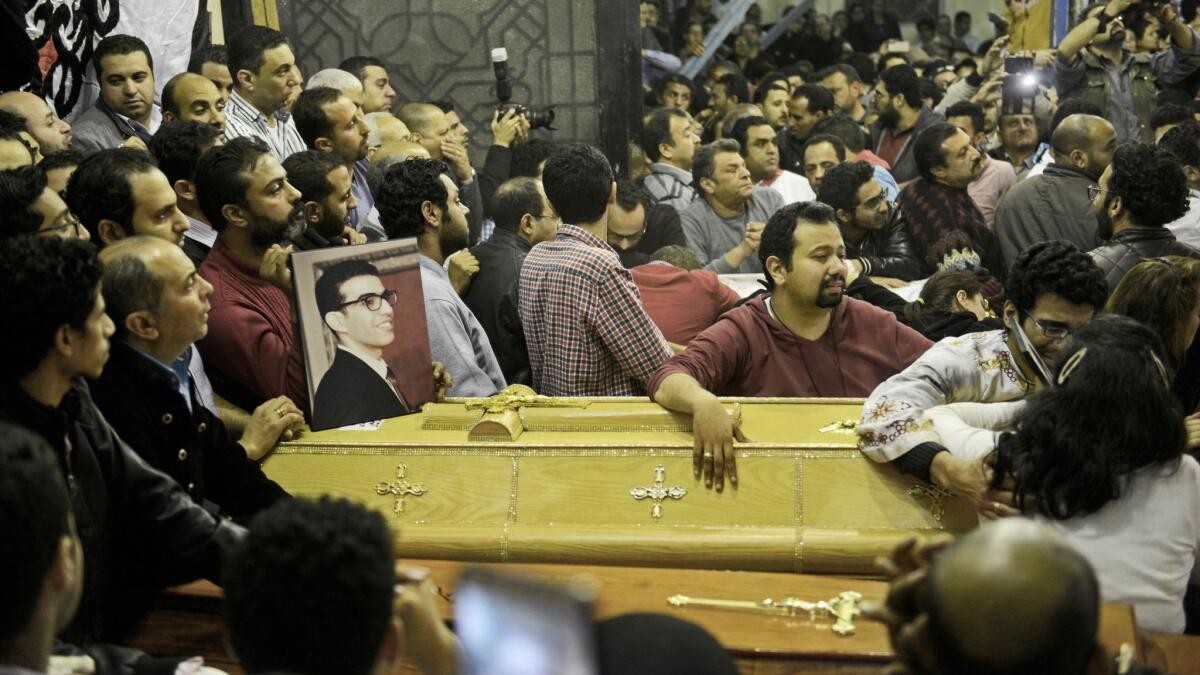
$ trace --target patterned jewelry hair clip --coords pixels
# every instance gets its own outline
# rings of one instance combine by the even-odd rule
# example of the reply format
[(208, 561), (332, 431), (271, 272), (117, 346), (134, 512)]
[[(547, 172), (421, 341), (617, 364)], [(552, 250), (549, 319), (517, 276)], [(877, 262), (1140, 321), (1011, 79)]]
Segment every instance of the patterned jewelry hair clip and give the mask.
[(1147, 350), (1161, 377), (1165, 388), (1169, 390), (1171, 389), (1171, 381), (1165, 365), (1156, 353), (1150, 349)]
[(1065, 383), (1071, 374), (1078, 366), (1083, 359), (1087, 352), (1087, 348), (1085, 346), (1073, 354), (1064, 364), (1057, 377), (1057, 383), (1060, 387)]

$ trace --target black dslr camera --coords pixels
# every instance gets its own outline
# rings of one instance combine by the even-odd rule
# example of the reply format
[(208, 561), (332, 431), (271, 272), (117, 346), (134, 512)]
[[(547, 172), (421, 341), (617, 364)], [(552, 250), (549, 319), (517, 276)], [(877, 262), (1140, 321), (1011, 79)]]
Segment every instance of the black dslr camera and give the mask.
[(517, 115), (524, 116), (528, 121), (531, 129), (545, 128), (551, 130), (555, 130), (552, 125), (555, 119), (555, 112), (553, 106), (548, 106), (542, 109), (528, 108), (518, 103), (509, 102), (512, 96), (512, 85), (508, 79), (507, 66), (507, 49), (502, 47), (491, 50), (491, 55), (497, 86), (497, 98), (501, 103), (497, 110), (498, 115), (502, 117), (510, 110), (515, 110)]

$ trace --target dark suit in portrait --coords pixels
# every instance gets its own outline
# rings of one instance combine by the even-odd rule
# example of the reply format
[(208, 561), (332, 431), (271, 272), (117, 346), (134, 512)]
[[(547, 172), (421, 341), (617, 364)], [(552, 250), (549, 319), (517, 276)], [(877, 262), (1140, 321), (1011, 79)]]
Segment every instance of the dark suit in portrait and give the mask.
[(319, 383), (314, 400), (313, 430), (321, 430), (399, 416), (413, 412), (399, 391), (363, 360), (344, 349), (337, 349), (334, 361)]

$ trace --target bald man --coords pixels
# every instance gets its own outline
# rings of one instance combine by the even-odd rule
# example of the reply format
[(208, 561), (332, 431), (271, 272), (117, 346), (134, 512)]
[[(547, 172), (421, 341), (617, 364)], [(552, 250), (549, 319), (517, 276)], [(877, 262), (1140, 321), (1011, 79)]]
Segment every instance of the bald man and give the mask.
[(409, 103), (402, 106), (396, 115), (409, 129), (412, 140), (425, 148), (433, 159), (442, 159), (452, 168), (461, 185), (460, 196), (464, 204), (468, 207), (469, 243), (473, 245), (478, 242), (482, 226), (483, 201), (476, 175), (470, 163), (466, 146), (453, 140), (451, 123), (445, 112), (431, 103)]
[(894, 578), (886, 606), (874, 613), (888, 623), (897, 658), (911, 671), (938, 674), (962, 673), (1088, 675), (1108, 673), (1107, 656), (1098, 641), (1100, 602), (1098, 583), (1089, 562), (1054, 530), (1030, 520), (1014, 518), (985, 524), (939, 554), (934, 548), (904, 543), (883, 567)]
[(67, 149), (70, 145), (72, 140), (70, 125), (56, 115), (41, 97), (25, 92), (14, 91), (0, 94), (0, 109), (16, 114), (24, 120), (26, 129), (37, 142), (43, 155)]
[(390, 113), (384, 112), (368, 113), (364, 118), (368, 128), (368, 158), (372, 157), (383, 145), (394, 142), (412, 142), (412, 137), (410, 131), (405, 123)]
[(197, 74), (184, 72), (172, 77), (165, 85), (162, 93), (163, 119), (164, 124), (175, 121), (193, 121), (210, 125), (224, 133), (225, 125), (225, 103), (217, 86), (208, 78)]
[(1051, 140), (1055, 161), (1040, 175), (1027, 178), (1013, 186), (996, 206), (994, 228), (1006, 266), (1010, 267), (1020, 252), (1034, 243), (1059, 239), (1070, 241), (1086, 252), (1100, 245), (1095, 218), (1091, 212), (1088, 186), (1097, 183), (1101, 175), (1111, 162), (1117, 142), (1115, 129), (1109, 121), (1097, 116), (1077, 114), (1066, 117), (1053, 132)]

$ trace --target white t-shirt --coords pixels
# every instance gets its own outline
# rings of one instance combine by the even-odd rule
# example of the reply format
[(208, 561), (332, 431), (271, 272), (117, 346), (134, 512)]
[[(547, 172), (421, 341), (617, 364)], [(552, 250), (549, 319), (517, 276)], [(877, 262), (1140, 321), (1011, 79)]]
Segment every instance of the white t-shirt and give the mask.
[(768, 187), (779, 193), (784, 199), (785, 205), (803, 201), (812, 201), (816, 199), (816, 195), (811, 186), (810, 182), (804, 177), (790, 171), (779, 169), (774, 178), (761, 181), (758, 185), (762, 187)]

